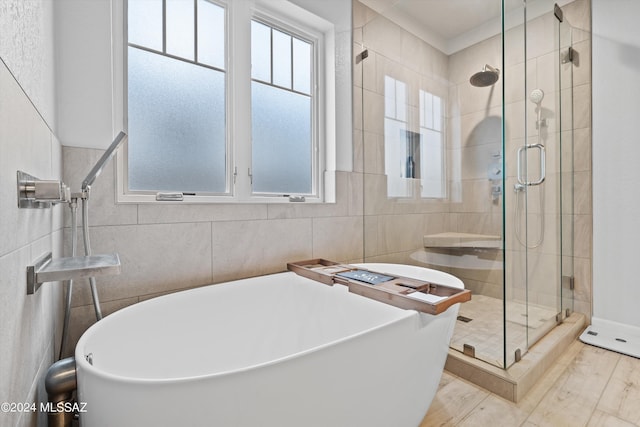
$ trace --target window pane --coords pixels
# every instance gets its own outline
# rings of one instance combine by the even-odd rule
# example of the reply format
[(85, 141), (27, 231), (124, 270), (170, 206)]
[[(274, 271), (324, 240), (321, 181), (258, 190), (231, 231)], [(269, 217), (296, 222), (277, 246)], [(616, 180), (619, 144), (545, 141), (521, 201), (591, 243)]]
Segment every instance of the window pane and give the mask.
[(385, 90), (385, 117), (396, 118), (396, 99), (395, 84), (395, 80), (388, 76), (384, 76), (385, 84), (384, 86)]
[(433, 102), (434, 98), (432, 94), (427, 92), (423, 92), (425, 99), (424, 109), (423, 113), (425, 117), (425, 127), (432, 129), (434, 128), (434, 117)]
[(443, 145), (442, 138), (442, 133), (431, 130), (421, 129), (422, 143), (420, 165), (421, 173), (420, 171), (422, 190), (421, 197), (440, 198), (444, 197), (443, 166), (443, 154), (442, 149)]
[(224, 87), (225, 73), (129, 47), (128, 72), (129, 189), (134, 190), (199, 192), (209, 192), (222, 193), (226, 191), (225, 91)]
[(310, 94), (311, 90), (310, 86), (311, 82), (311, 46), (309, 43), (293, 38), (293, 89), (303, 93)]
[(162, 51), (162, 0), (128, 0), (128, 42), (160, 51)]
[(312, 190), (312, 150), (311, 127), (311, 103), (309, 97), (252, 81), (252, 168), (254, 193), (297, 194), (310, 194)]
[(438, 131), (442, 131), (442, 98), (437, 96), (433, 96), (433, 129)]
[(205, 0), (198, 0), (198, 62), (210, 65), (221, 69), (225, 69), (225, 12), (224, 8)]
[(251, 36), (252, 43), (251, 48), (251, 53), (252, 63), (251, 61), (252, 78), (271, 83), (271, 29), (268, 27), (256, 21), (252, 21)]
[(192, 0), (166, 0), (166, 53), (190, 60), (194, 60), (195, 45), (194, 44), (195, 31), (194, 24), (194, 4)]
[(407, 197), (411, 196), (412, 183), (406, 177), (408, 156), (407, 149), (407, 123), (388, 118), (385, 118), (384, 125), (385, 165), (385, 171), (387, 182), (387, 197)]
[(396, 120), (407, 121), (407, 106), (406, 83), (396, 80)]
[(419, 92), (419, 123), (420, 127), (425, 127), (426, 119), (425, 96), (425, 92), (421, 90)]
[(273, 84), (286, 88), (291, 89), (292, 85), (291, 64), (292, 66), (291, 47), (291, 36), (274, 29), (272, 30), (273, 39)]

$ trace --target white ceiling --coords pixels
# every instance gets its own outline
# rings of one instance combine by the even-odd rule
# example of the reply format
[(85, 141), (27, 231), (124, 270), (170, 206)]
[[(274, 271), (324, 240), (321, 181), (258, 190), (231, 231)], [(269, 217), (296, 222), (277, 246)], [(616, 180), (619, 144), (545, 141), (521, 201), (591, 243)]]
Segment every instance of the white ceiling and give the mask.
[[(445, 53), (450, 54), (490, 37), (500, 33), (501, 29), (501, 10), (502, 6), (500, 0), (359, 0), (364, 4), (431, 44)], [(553, 4), (557, 3), (561, 6), (572, 0), (528, 0), (527, 19), (531, 19), (542, 14), (553, 11)], [(522, 23), (523, 0), (504, 0), (505, 6), (506, 21), (514, 26)]]

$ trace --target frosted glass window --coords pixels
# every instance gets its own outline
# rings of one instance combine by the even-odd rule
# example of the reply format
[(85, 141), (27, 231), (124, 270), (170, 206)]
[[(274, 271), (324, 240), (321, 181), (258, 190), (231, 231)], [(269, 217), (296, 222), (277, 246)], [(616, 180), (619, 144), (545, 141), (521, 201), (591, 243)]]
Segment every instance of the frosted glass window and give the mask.
[(387, 176), (387, 197), (410, 197), (412, 187), (406, 176), (408, 154), (406, 141), (407, 123), (389, 118), (385, 118), (384, 127), (385, 155), (385, 172)]
[(406, 83), (392, 78), (386, 75), (384, 80), (385, 84), (385, 116), (388, 117), (403, 121), (407, 120), (407, 105)]
[(406, 84), (400, 81), (396, 81), (396, 120), (407, 121), (407, 107)]
[(421, 134), (421, 141), (422, 141), (420, 165), (421, 187), (421, 196), (427, 198), (440, 198), (444, 197), (444, 188), (443, 152), (442, 133), (427, 129), (422, 129)]
[(163, 31), (162, 27), (163, 17), (163, 4), (162, 0), (128, 0), (128, 42), (155, 50), (162, 51), (163, 45)]
[(434, 128), (433, 117), (433, 95), (429, 93), (424, 91), (420, 91), (420, 112), (421, 110), (420, 119), (420, 125), (423, 127), (432, 129)]
[(421, 196), (427, 198), (445, 198), (444, 146), (443, 119), (443, 103), (442, 98), (420, 89), (419, 95), (420, 103), (420, 132), (421, 136), (420, 157)]
[[(276, 23), (248, 2), (233, 2), (235, 13), (227, 13), (229, 0), (124, 0), (128, 7), (126, 102), (128, 140), (126, 168), (127, 191), (137, 200), (151, 200), (156, 192), (181, 192), (199, 201), (243, 201), (258, 196), (260, 200), (289, 201), (281, 195), (302, 195), (320, 199), (320, 173), (324, 159), (319, 158), (318, 131), (323, 124), (316, 115), (326, 107), (314, 94), (322, 77), (321, 52), (316, 52), (315, 29), (303, 30), (310, 22), (305, 18), (292, 21), (283, 14)], [(231, 51), (226, 36), (232, 33), (241, 41), (250, 35), (251, 49)], [(224, 71), (232, 66), (237, 76), (251, 74), (250, 88), (239, 79), (230, 80)], [(230, 113), (239, 118), (235, 123), (226, 123)], [(232, 81), (236, 90), (226, 87)]]
[(283, 88), (310, 95), (312, 86), (313, 44), (278, 30), (268, 25), (258, 21), (252, 20), (251, 46), (252, 72), (252, 79), (257, 80)]
[(252, 169), (254, 193), (289, 194), (310, 194), (312, 190), (312, 166), (311, 101), (310, 97), (261, 83), (252, 81)]
[(195, 15), (194, 2), (191, 0), (166, 0), (166, 53), (190, 60), (195, 60)]
[(419, 95), (420, 99), (420, 126), (426, 128), (438, 131), (442, 131), (442, 124), (443, 120), (442, 115), (442, 98), (425, 91), (421, 90)]
[(252, 21), (251, 38), (251, 61), (252, 78), (258, 80), (270, 83), (271, 81), (271, 28), (257, 21)]
[(128, 47), (128, 94), (129, 140), (128, 149), (129, 189), (134, 190), (225, 193), (226, 187), (225, 77), (223, 72), (177, 60), (135, 48)]
[(396, 118), (396, 103), (395, 84), (395, 80), (388, 76), (385, 76), (384, 80), (385, 84), (384, 86), (385, 94), (384, 98), (385, 104), (385, 117)]
[(272, 51), (273, 59), (272, 63), (273, 75), (273, 84), (290, 89), (292, 88), (292, 37), (275, 29), (272, 29)]
[(307, 42), (294, 38), (293, 39), (293, 89), (296, 91), (307, 94), (311, 94), (311, 69), (312, 57), (311, 44)]
[(434, 122), (433, 129), (437, 131), (442, 131), (442, 98), (435, 96), (433, 96), (433, 112)]
[(225, 9), (207, 0), (198, 0), (198, 62), (216, 67), (220, 69), (225, 69)]
[(408, 149), (408, 145), (407, 100), (407, 94), (406, 83), (388, 76), (384, 77), (385, 110), (384, 133), (385, 159), (385, 173), (387, 177), (387, 197), (410, 197), (412, 193), (412, 179), (415, 175), (412, 166), (415, 161)]

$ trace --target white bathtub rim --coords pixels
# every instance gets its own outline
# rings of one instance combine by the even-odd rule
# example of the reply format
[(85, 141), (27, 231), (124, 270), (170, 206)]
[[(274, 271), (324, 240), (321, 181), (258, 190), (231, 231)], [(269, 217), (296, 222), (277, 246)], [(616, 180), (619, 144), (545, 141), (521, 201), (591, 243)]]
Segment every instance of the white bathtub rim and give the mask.
[[(385, 273), (392, 276), (399, 276), (413, 277), (409, 274), (396, 272), (392, 270), (401, 270), (405, 267), (409, 267), (409, 269), (421, 269), (429, 271), (429, 275), (434, 275), (436, 278), (427, 280), (435, 282), (441, 281), (443, 285), (461, 289), (465, 289), (464, 282), (459, 278), (453, 274), (438, 270), (428, 267), (424, 267), (419, 265), (387, 263), (367, 262), (369, 263), (352, 263), (351, 265), (363, 268), (371, 269), (379, 273)], [(384, 271), (385, 267), (393, 271)], [(378, 270), (376, 266), (380, 266)]]
[[(83, 334), (76, 345), (75, 352), (76, 365), (97, 377), (109, 381), (123, 381), (129, 384), (153, 384), (158, 385), (197, 381), (223, 377), (263, 368), (290, 360), (303, 357), (308, 354), (328, 348), (403, 321), (411, 316), (416, 318), (415, 326), (417, 330), (423, 326), (419, 318), (419, 312), (414, 310), (397, 308), (399, 315), (390, 321), (340, 338), (308, 349), (264, 362), (221, 372), (201, 375), (165, 378), (139, 378), (109, 373), (95, 367), (86, 360), (84, 352), (85, 343), (102, 327), (100, 322), (95, 323)], [(139, 309), (141, 304), (151, 304), (160, 299), (169, 298), (176, 293), (171, 293), (134, 304), (117, 311), (109, 316), (119, 316), (119, 314), (135, 308)], [(438, 276), (452, 279), (452, 283), (447, 283), (448, 286), (464, 288), (463, 282), (458, 278), (448, 273), (417, 266), (409, 267), (423, 268), (438, 273)], [(177, 292), (188, 293), (202, 291), (209, 288), (235, 282), (231, 281), (217, 284), (205, 285), (197, 288), (187, 289)], [(364, 264), (353, 264), (363, 267), (374, 264), (381, 266), (389, 265), (393, 266), (397, 264), (368, 263)], [(328, 286), (317, 282), (318, 286)], [(240, 281), (247, 280), (252, 278), (238, 280)], [(392, 275), (398, 273), (387, 273)]]
[[(413, 316), (417, 318), (418, 312), (414, 310), (408, 310), (397, 308), (399, 314), (393, 319), (373, 327), (367, 328), (332, 341), (281, 357), (231, 370), (202, 375), (162, 378), (139, 378), (109, 373), (90, 364), (85, 358), (84, 346), (101, 328), (101, 322), (95, 323), (82, 335), (77, 344), (75, 350), (76, 365), (102, 379), (113, 381), (124, 381), (130, 384), (170, 384), (222, 377), (262, 368), (284, 362), (296, 358), (302, 357), (307, 354), (321, 350), (395, 324)], [(109, 315), (119, 317), (118, 313), (122, 313), (135, 308), (139, 309), (141, 304), (148, 304), (159, 298), (168, 298), (175, 294), (167, 294), (126, 307)], [(185, 292), (202, 291), (208, 288), (232, 282), (223, 282), (225, 283), (207, 285), (178, 292)], [(318, 286), (328, 286), (321, 283), (316, 282)], [(416, 319), (416, 329), (420, 323)], [(107, 316), (104, 321), (109, 321)]]

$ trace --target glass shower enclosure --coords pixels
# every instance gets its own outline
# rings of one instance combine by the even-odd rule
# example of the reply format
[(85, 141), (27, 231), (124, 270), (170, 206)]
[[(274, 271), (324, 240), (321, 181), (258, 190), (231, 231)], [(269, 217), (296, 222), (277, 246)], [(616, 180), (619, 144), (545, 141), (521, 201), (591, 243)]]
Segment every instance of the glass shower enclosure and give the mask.
[(462, 304), (451, 348), (504, 369), (518, 361), (534, 343), (572, 312), (573, 137), (572, 126), (572, 33), (559, 5), (543, 0), (486, 0), (474, 11), (466, 1), (402, 0), (398, 1), (354, 0), (354, 168), (363, 174), (364, 198), (364, 261), (413, 264), (449, 272), (462, 279), (473, 294), (472, 301)]

